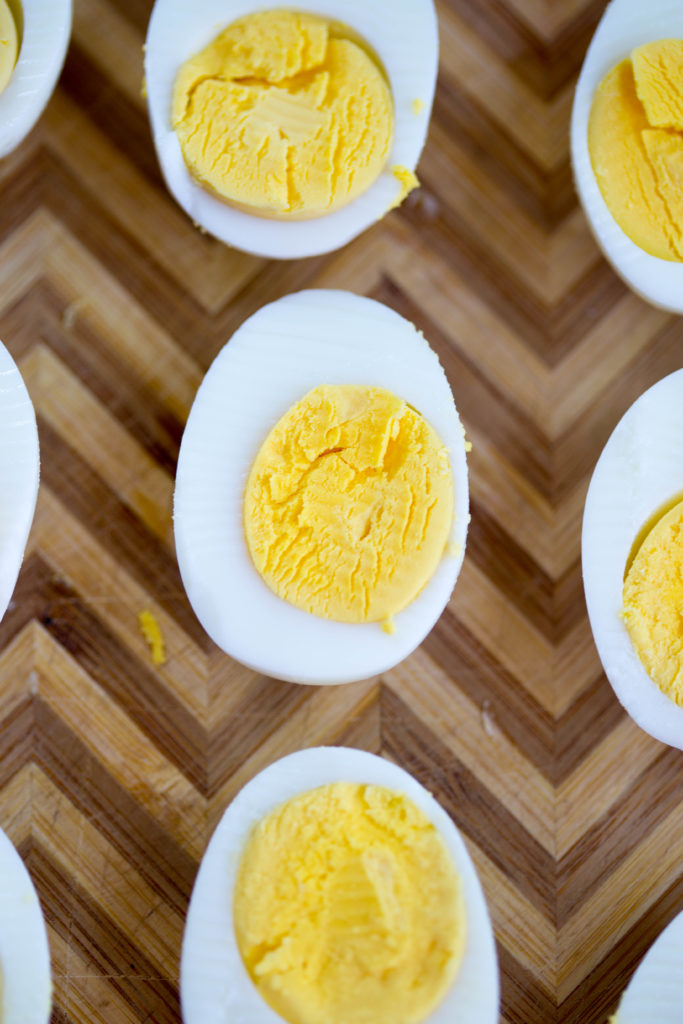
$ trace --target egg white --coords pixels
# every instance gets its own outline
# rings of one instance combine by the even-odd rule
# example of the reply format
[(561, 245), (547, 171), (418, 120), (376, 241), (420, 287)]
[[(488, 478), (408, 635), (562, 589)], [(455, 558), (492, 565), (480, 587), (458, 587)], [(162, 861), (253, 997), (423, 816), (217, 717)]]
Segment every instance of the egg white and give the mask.
[(5, 833), (0, 829), (0, 1020), (5, 1024), (46, 1024), (50, 1016), (51, 998), (50, 958), (45, 925), (39, 901), (28, 873), (19, 855)]
[(650, 948), (636, 970), (623, 995), (618, 1010), (618, 1024), (642, 1024), (648, 1020), (658, 1024), (680, 1024), (683, 1004), (683, 970), (681, 956), (683, 945), (683, 913), (679, 913), (662, 932)]
[(7, 87), (0, 95), (0, 158), (12, 152), (23, 140), (34, 126), (51, 96), (63, 65), (70, 37), (72, 17), (72, 0), (21, 0), (23, 22), (18, 59)]
[(441, 1002), (425, 1020), (425, 1024), (451, 1024), (455, 1021), (497, 1024), (499, 995), (498, 971), (492, 930), (482, 890), (467, 849), (452, 821), (425, 788), (404, 770), (383, 758), (351, 748), (310, 748), (281, 758), (256, 776), (239, 793), (224, 814), (209, 843), (196, 879), (187, 916), (181, 959), (181, 1001), (184, 1024), (281, 1024), (283, 1018), (267, 1005), (252, 982), (240, 956), (233, 929), (233, 891), (242, 850), (254, 825), (272, 810), (300, 793), (334, 782), (367, 783), (399, 791), (412, 800), (437, 829), (449, 851), (462, 884), (466, 918), (466, 948), (455, 980)]
[(683, 750), (683, 709), (667, 697), (651, 679), (639, 659), (620, 615), (625, 566), (633, 544), (642, 528), (668, 501), (683, 493), (683, 369), (661, 380), (639, 397), (623, 417), (609, 439), (594, 470), (585, 504), (582, 535), (582, 566), (588, 614), (596, 645), (605, 672), (620, 702), (640, 727), (663, 742)]
[(606, 74), (635, 48), (645, 43), (666, 38), (683, 38), (683, 4), (678, 0), (611, 0), (600, 22), (587, 52), (574, 96), (571, 124), (571, 153), (576, 188), (590, 227), (606, 258), (629, 287), (646, 301), (672, 312), (683, 313), (683, 263), (664, 260), (647, 253), (633, 242), (617, 224), (604, 201), (591, 166), (588, 144), (588, 121), (595, 91)]
[[(172, 196), (195, 222), (217, 238), (241, 250), (265, 257), (290, 259), (318, 255), (342, 246), (382, 217), (401, 190), (390, 168), (396, 164), (414, 170), (425, 142), (434, 93), (438, 61), (438, 32), (433, 0), (371, 0), (297, 0), (289, 9), (318, 15), (350, 26), (367, 42), (381, 60), (391, 87), (394, 105), (394, 142), (383, 173), (366, 191), (343, 208), (310, 220), (287, 221), (252, 215), (223, 202), (194, 181), (186, 167), (176, 133), (169, 122), (174, 79), (183, 62), (206, 46), (228, 24), (256, 10), (288, 6), (279, 1), (269, 5), (255, 0), (200, 0), (182, 5), (174, 0), (156, 0), (149, 25), (145, 53), (145, 78), (152, 132), (162, 172)], [(417, 116), (412, 108), (415, 98), (425, 104)]]
[(35, 508), (39, 481), (39, 458), (38, 435), (34, 409), (19, 370), (6, 348), (0, 343), (0, 492), (5, 498), (0, 504), (0, 619), (4, 615), (12, 595), (22, 561)]
[[(293, 294), (264, 307), (243, 324), (213, 362), (195, 398), (181, 443), (174, 496), (174, 524), (177, 555), (184, 586), (197, 617), (213, 640), (232, 657), (263, 674), (290, 681), (319, 684), (348, 682), (381, 673), (405, 658), (429, 632), (448, 601), (463, 560), (468, 519), (468, 493), (464, 435), (446, 376), (434, 352), (413, 325), (381, 303), (346, 292), (319, 290)], [(243, 532), (243, 495), (251, 465), (263, 441), (280, 417), (312, 388), (322, 384), (378, 385), (406, 400), (429, 421), (448, 450), (454, 485), (454, 520), (450, 539), (456, 553), (444, 556), (428, 584), (408, 607), (395, 616), (396, 633), (386, 634), (378, 623), (349, 624), (327, 620), (294, 607), (271, 591), (252, 564)]]

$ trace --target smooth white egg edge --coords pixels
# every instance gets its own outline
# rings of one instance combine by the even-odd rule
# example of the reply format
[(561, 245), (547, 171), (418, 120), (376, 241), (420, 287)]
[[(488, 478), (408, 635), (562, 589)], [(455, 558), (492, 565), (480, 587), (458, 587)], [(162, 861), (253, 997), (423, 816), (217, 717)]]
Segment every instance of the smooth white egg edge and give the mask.
[(571, 118), (571, 149), (575, 184), (589, 224), (601, 249), (615, 270), (636, 293), (649, 302), (676, 313), (683, 313), (683, 264), (660, 259), (645, 252), (630, 239), (617, 224), (604, 201), (592, 169), (588, 144), (588, 121), (595, 91), (605, 75), (637, 46), (663, 38), (683, 38), (683, 6), (679, 0), (613, 0), (606, 10), (589, 47), (576, 88)]
[[(378, 302), (345, 292), (311, 291), (294, 294), (262, 308), (241, 326), (214, 361), (199, 389), (184, 432), (178, 462), (174, 506), (176, 552), (185, 589), (199, 621), (218, 646), (239, 661), (261, 673), (294, 682), (331, 684), (354, 681), (381, 673), (401, 661), (425, 638), (448, 602), (462, 564), (469, 516), (466, 456), (463, 431), (446, 377), (435, 353), (407, 320)], [(282, 414), (310, 389), (321, 384), (379, 385), (402, 397), (426, 417), (448, 449), (454, 484), (454, 520), (450, 539), (458, 554), (445, 554), (427, 585), (409, 606), (395, 616), (396, 633), (388, 635), (379, 623), (345, 624), (313, 616), (276, 597), (254, 568), (244, 539), (242, 505), (247, 476), (260, 445)], [(226, 594), (224, 580), (236, 575), (232, 593)]]
[(23, 20), (23, 34), (18, 59), (7, 87), (0, 95), (0, 158), (12, 152), (28, 134), (34, 126), (51, 96), (63, 65), (70, 38), (72, 17), (72, 0), (21, 0)]
[(429, 793), (412, 776), (394, 764), (372, 754), (347, 748), (313, 748), (294, 753), (270, 765), (241, 790), (224, 814), (209, 843), (195, 883), (187, 917), (181, 960), (181, 1000), (184, 1024), (281, 1024), (282, 1018), (265, 1004), (246, 971), (237, 947), (232, 924), (233, 892), (241, 851), (253, 826), (274, 808), (302, 792), (338, 781), (374, 784), (404, 793), (419, 807), (442, 836), (462, 881), (467, 930), (464, 956), (454, 982), (441, 1003), (426, 1019), (425, 1024), (451, 1024), (456, 1020), (495, 1024), (498, 1019), (499, 987), (495, 947), (490, 920), (479, 880), (464, 842), (450, 818)]
[(0, 988), (2, 995), (0, 1002), (2, 1024), (45, 1024), (50, 1015), (51, 989), (49, 952), (46, 929), (39, 901), (30, 877), (19, 855), (5, 833), (0, 828)]
[(624, 993), (618, 1009), (618, 1024), (642, 1024), (646, 1021), (655, 1021), (659, 1024), (680, 1024), (683, 1004), (683, 971), (681, 957), (683, 946), (683, 913), (679, 913), (664, 929), (652, 945), (637, 968)]
[(587, 609), (596, 646), (606, 675), (622, 705), (641, 728), (662, 742), (683, 749), (683, 709), (664, 695), (650, 678), (637, 656), (620, 616), (625, 565), (633, 543), (643, 526), (670, 499), (683, 492), (683, 369), (661, 380), (639, 397), (622, 418), (609, 439), (597, 463), (590, 483), (585, 505), (582, 534), (582, 565)]
[[(382, 18), (379, 6), (364, 0), (304, 0), (295, 4), (294, 9), (345, 22), (364, 38), (382, 61), (391, 85), (394, 102), (394, 143), (384, 171), (369, 189), (339, 211), (309, 220), (289, 221), (253, 216), (217, 199), (193, 180), (185, 165), (177, 137), (170, 125), (171, 94), (176, 74), (186, 59), (206, 46), (223, 27), (265, 5), (243, 0), (208, 0), (200, 5), (179, 5), (170, 0), (156, 0), (150, 21), (145, 52), (145, 75), (152, 131), (160, 163), (169, 191), (193, 220), (224, 242), (267, 258), (299, 258), (316, 255), (341, 247), (380, 218), (402, 190), (390, 167), (398, 164), (414, 171), (424, 144), (435, 90), (438, 59), (438, 32), (433, 0), (404, 0)], [(413, 109), (413, 100), (419, 99), (425, 105), (417, 116)]]
[(19, 370), (5, 346), (0, 343), (0, 436), (2, 440), (0, 447), (0, 491), (6, 498), (0, 505), (0, 618), (4, 615), (16, 583), (32, 521), (37, 498), (39, 479), (39, 455), (37, 426), (32, 404)]

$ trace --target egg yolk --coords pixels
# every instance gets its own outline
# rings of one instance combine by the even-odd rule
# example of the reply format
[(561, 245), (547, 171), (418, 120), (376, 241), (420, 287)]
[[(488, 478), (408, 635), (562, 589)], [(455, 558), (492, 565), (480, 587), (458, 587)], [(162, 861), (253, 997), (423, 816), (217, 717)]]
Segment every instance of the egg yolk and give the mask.
[(643, 665), (652, 679), (675, 704), (683, 705), (683, 500), (657, 521), (640, 545), (627, 572), (623, 589), (623, 605), (622, 616), (634, 647)]
[(393, 131), (392, 97), (382, 71), (366, 50), (340, 28), (318, 17), (282, 10), (256, 12), (231, 24), (205, 49), (182, 65), (174, 86), (172, 120), (187, 166), (193, 176), (220, 196), (257, 214), (314, 217), (338, 208), (364, 191), (378, 177), (388, 157)]
[(634, 242), (649, 254), (670, 261), (683, 261), (683, 41), (670, 39), (646, 44), (637, 49), (608, 74), (597, 89), (590, 114), (588, 132), (589, 151), (594, 172), (605, 202), (617, 223)]
[(16, 25), (11, 11), (6, 0), (0, 0), (0, 93), (4, 90), (9, 81), (16, 62), (18, 51), (18, 39)]
[(246, 540), (254, 564), (272, 591), (299, 608), (325, 618), (352, 623), (387, 620), (411, 602), (431, 577), (445, 551), (453, 518), (453, 483), (447, 451), (427, 421), (404, 401), (383, 388), (358, 386), (321, 386), (310, 391), (281, 418), (263, 443), (250, 472), (245, 493), (244, 516)]
[(272, 812), (256, 826), (243, 851), (234, 892), (234, 929), (241, 956), (262, 997), (290, 1024), (412, 1024), (423, 1020), (443, 996), (455, 976), (464, 949), (465, 917), (459, 881), (445, 843), (421, 811), (404, 795), (376, 786), (337, 782), (299, 795)]

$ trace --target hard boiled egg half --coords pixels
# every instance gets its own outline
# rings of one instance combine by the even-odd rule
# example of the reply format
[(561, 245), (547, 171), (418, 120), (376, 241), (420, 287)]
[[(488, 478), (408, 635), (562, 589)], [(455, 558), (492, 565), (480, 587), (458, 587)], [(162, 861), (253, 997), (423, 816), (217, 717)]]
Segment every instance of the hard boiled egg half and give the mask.
[(683, 39), (683, 5), (677, 0), (614, 0), (608, 5), (587, 52), (575, 92), (571, 124), (571, 151), (576, 189), (592, 231), (605, 256), (617, 273), (633, 291), (652, 304), (677, 313), (683, 313), (683, 263), (666, 260), (650, 255), (632, 241), (616, 223), (600, 192), (591, 163), (588, 142), (588, 123), (594, 95), (605, 75), (635, 49), (643, 44), (662, 39)]
[(18, 57), (7, 85), (0, 94), (0, 158), (12, 152), (23, 140), (35, 125), (52, 94), (64, 61), (71, 33), (72, 11), (72, 0), (8, 0), (8, 6), (15, 22), (18, 39)]
[(496, 1024), (498, 1017), (498, 976), (493, 935), (482, 891), (464, 842), (447, 814), (413, 777), (392, 763), (369, 753), (345, 748), (314, 748), (294, 753), (269, 766), (244, 787), (226, 811), (209, 843), (196, 880), (188, 913), (181, 960), (181, 999), (184, 1024), (281, 1024), (282, 1018), (264, 1002), (242, 962), (234, 933), (232, 914), (235, 881), (243, 848), (254, 826), (273, 809), (302, 793), (330, 783), (343, 782), (377, 785), (403, 794), (412, 801), (436, 829), (451, 856), (464, 895), (465, 950), (456, 977), (440, 1004), (425, 1019), (423, 1024), (452, 1024), (456, 1021)]
[(21, 858), (4, 832), (0, 828), (0, 1019), (3, 1024), (46, 1024), (50, 1016), (51, 998), (50, 961), (46, 930), (40, 904), (31, 880)]
[(646, 1021), (655, 1021), (659, 1024), (679, 1024), (683, 1005), (683, 970), (681, 964), (681, 949), (683, 945), (683, 913), (679, 913), (660, 934), (637, 968), (621, 999), (615, 1024), (642, 1024)]
[(582, 535), (582, 566), (587, 607), (596, 646), (606, 674), (619, 700), (637, 724), (652, 736), (667, 744), (683, 749), (683, 709), (666, 696), (651, 679), (640, 661), (621, 617), (622, 591), (627, 563), (643, 530), (659, 512), (672, 505), (677, 497), (683, 497), (683, 369), (664, 378), (639, 397), (623, 417), (609, 439), (596, 465), (586, 498)]
[(34, 513), (39, 483), (39, 454), (37, 424), (32, 404), (19, 370), (6, 348), (0, 342), (0, 492), (5, 496), (0, 508), (0, 617), (4, 615), (16, 583)]
[[(175, 488), (174, 521), (177, 556), (185, 589), (197, 616), (212, 639), (232, 657), (263, 674), (290, 681), (317, 684), (348, 682), (381, 673), (405, 658), (429, 632), (448, 601), (463, 560), (468, 518), (468, 492), (464, 434), (446, 376), (435, 353), (413, 325), (381, 303), (342, 291), (319, 290), (290, 295), (261, 309), (242, 325), (212, 364), (195, 398), (181, 444)], [(393, 633), (386, 632), (378, 622), (351, 623), (327, 619), (293, 606), (268, 587), (253, 565), (245, 538), (243, 503), (247, 478), (260, 447), (274, 425), (305, 394), (320, 385), (355, 385), (383, 387), (408, 403), (431, 424), (448, 453), (453, 481), (454, 514), (448, 544), (434, 574), (413, 601), (395, 616)]]
[(393, 98), (394, 118), (393, 142), (384, 170), (371, 186), (341, 209), (311, 219), (290, 221), (251, 214), (216, 197), (198, 184), (188, 172), (176, 133), (171, 126), (171, 108), (174, 80), (183, 63), (201, 50), (232, 22), (269, 6), (249, 0), (201, 0), (185, 5), (172, 0), (156, 0), (149, 25), (145, 53), (145, 79), (153, 138), (167, 186), (178, 203), (199, 226), (226, 243), (244, 251), (271, 258), (301, 258), (331, 251), (347, 243), (383, 216), (401, 194), (401, 185), (391, 170), (395, 166), (414, 171), (425, 142), (436, 81), (438, 54), (437, 20), (432, 0), (372, 0), (301, 0), (290, 8), (348, 26), (369, 48), (385, 72)]

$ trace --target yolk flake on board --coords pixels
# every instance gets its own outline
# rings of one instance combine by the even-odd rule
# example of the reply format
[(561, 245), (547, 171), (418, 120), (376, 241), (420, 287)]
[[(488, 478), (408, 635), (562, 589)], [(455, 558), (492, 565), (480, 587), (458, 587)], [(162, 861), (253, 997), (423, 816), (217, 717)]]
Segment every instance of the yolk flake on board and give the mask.
[(604, 200), (617, 223), (634, 242), (651, 255), (670, 261), (683, 261), (683, 41), (670, 39), (646, 44), (635, 50), (603, 79), (595, 94), (589, 120), (588, 139), (592, 166)]
[(182, 65), (174, 86), (172, 120), (189, 171), (199, 181), (221, 197), (252, 212), (275, 216), (310, 217), (327, 213), (347, 203), (369, 187), (384, 167), (393, 137), (393, 106), (387, 80), (368, 52), (338, 26), (311, 15), (279, 10), (257, 12), (232, 23), (205, 49)]
[(6, 0), (0, 0), (0, 94), (4, 90), (9, 81), (17, 59), (18, 51), (18, 37), (14, 18)]
[(652, 679), (665, 694), (678, 705), (683, 705), (683, 502), (680, 502), (658, 520), (642, 542), (627, 572), (623, 589), (623, 605), (622, 616), (634, 647), (643, 665)]
[(143, 636), (148, 643), (154, 665), (163, 665), (166, 661), (164, 638), (157, 620), (153, 613), (149, 610), (142, 610), (138, 615), (138, 624)]
[(359, 386), (321, 386), (308, 393), (280, 419), (261, 446), (248, 478), (244, 503), (245, 533), (252, 561), (273, 592), (301, 609), (322, 617), (345, 622), (389, 621), (419, 594), (446, 552), (453, 520), (453, 484), (448, 452), (429, 423), (407, 403), (383, 388)]
[(448, 850), (434, 827), (409, 798), (382, 787), (339, 782), (303, 793), (273, 811), (255, 827), (242, 855), (234, 893), (234, 927), (240, 954), (261, 995), (289, 1024), (412, 1024), (423, 1020), (442, 998), (456, 974), (464, 947), (466, 923), (460, 883)]

